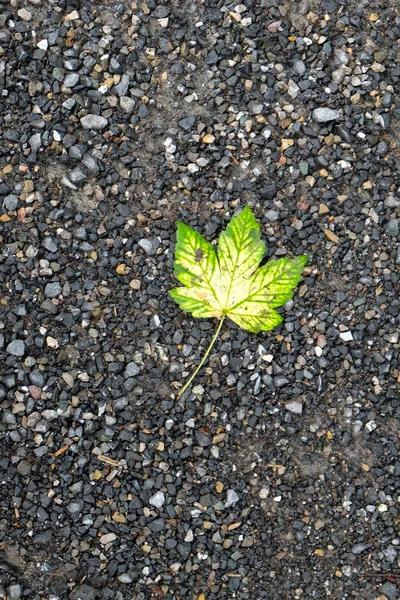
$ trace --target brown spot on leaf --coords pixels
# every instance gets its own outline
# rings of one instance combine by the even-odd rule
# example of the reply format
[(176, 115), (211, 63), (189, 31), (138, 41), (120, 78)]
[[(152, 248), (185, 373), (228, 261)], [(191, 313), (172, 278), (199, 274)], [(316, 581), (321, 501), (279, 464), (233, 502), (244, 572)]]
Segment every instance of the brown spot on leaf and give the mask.
[(200, 262), (200, 261), (203, 257), (204, 256), (204, 252), (199, 248), (197, 248), (195, 254), (195, 258), (196, 262)]

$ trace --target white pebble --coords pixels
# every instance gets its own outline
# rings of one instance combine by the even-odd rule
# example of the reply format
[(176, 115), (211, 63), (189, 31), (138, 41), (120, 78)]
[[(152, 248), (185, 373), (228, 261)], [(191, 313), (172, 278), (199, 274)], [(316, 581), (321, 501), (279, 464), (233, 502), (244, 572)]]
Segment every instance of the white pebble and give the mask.
[(47, 51), (48, 47), (48, 40), (44, 39), (43, 39), (38, 42), (37, 47), (42, 50)]
[(352, 341), (353, 339), (353, 337), (351, 331), (343, 331), (345, 332), (341, 332), (339, 336), (343, 341)]

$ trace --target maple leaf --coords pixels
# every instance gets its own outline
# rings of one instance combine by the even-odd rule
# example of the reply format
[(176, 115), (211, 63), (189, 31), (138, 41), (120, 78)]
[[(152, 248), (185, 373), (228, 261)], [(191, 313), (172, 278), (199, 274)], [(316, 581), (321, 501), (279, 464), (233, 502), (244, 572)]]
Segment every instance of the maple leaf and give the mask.
[(300, 280), (302, 272), (307, 261), (307, 256), (300, 256), (293, 258), (286, 257), (276, 260), (271, 260), (261, 267), (259, 265), (265, 253), (265, 242), (261, 240), (260, 227), (248, 205), (238, 215), (232, 218), (226, 229), (219, 237), (217, 250), (199, 233), (183, 223), (178, 221), (177, 242), (175, 251), (174, 274), (183, 286), (170, 290), (170, 294), (183, 310), (199, 318), (221, 317), (218, 329), (198, 368), (179, 394), (182, 394), (206, 359), (220, 331), (224, 318), (228, 317), (243, 329), (256, 333), (270, 330), (282, 322), (282, 317), (275, 309), (288, 301), (293, 295), (293, 291)]

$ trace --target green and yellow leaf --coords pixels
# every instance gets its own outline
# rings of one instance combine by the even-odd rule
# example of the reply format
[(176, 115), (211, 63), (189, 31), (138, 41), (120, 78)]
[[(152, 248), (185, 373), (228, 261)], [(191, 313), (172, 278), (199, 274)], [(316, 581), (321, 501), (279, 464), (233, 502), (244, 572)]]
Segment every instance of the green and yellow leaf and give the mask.
[(190, 313), (194, 316), (203, 318), (227, 316), (242, 328), (255, 333), (272, 329), (282, 321), (282, 317), (275, 309), (281, 306), (291, 298), (298, 283), (307, 260), (306, 256), (272, 260), (259, 269), (259, 265), (265, 253), (265, 244), (261, 239), (260, 228), (250, 208), (246, 206), (237, 216), (233, 217), (226, 229), (219, 237), (217, 251), (197, 232), (183, 223), (178, 222), (177, 243), (175, 253), (174, 273), (183, 286), (171, 290), (170, 294), (183, 310)]

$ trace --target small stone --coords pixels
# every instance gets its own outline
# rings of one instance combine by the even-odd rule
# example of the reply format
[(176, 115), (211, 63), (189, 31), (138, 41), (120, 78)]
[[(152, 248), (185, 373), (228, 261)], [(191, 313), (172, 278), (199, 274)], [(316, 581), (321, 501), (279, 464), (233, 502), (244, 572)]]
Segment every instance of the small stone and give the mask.
[(278, 375), (274, 377), (273, 382), (274, 386), (278, 388), (280, 388), (286, 386), (289, 382), (289, 381), (285, 376), (281, 375)]
[(215, 65), (218, 61), (219, 63), (220, 58), (216, 52), (215, 50), (211, 50), (207, 55), (205, 58), (205, 63), (210, 66)]
[(7, 600), (20, 600), (20, 599), (22, 595), (22, 590), (20, 585), (18, 584), (14, 584), (9, 586), (7, 592), (8, 592), (7, 596)]
[(385, 199), (385, 206), (388, 208), (399, 208), (400, 206), (400, 199), (397, 198), (391, 194)]
[(267, 220), (272, 222), (275, 221), (279, 220), (280, 215), (279, 211), (273, 210), (268, 210), (267, 212), (266, 210), (265, 216)]
[(45, 51), (47, 51), (49, 44), (47, 39), (42, 39), (37, 43), (37, 47), (42, 50)]
[(379, 592), (380, 592), (385, 595), (388, 599), (389, 600), (398, 600), (398, 589), (396, 583), (386, 582), (381, 586), (380, 585)]
[(117, 535), (114, 533), (107, 533), (109, 534), (104, 534), (100, 536), (100, 542), (102, 545), (106, 545), (113, 542), (117, 539)]
[(108, 125), (108, 121), (105, 117), (98, 115), (89, 114), (84, 116), (80, 119), (82, 125), (84, 129), (91, 130), (89, 129), (98, 130), (103, 129)]
[(77, 20), (81, 17), (80, 16), (77, 10), (75, 10), (65, 16), (64, 19), (64, 20), (68, 21)]
[(18, 464), (17, 468), (17, 472), (22, 476), (29, 476), (31, 472), (31, 467), (29, 463), (25, 460), (21, 460)]
[(159, 533), (165, 529), (165, 525), (166, 525), (165, 519), (161, 518), (157, 518), (155, 519), (149, 523), (147, 525), (150, 530), (155, 533)]
[(290, 401), (285, 404), (286, 411), (287, 410), (295, 414), (301, 415), (303, 411), (303, 408), (302, 403), (295, 401)]
[(79, 81), (79, 74), (75, 73), (70, 73), (68, 74), (67, 74), (63, 82), (66, 87), (71, 88), (75, 86)]
[(4, 206), (9, 212), (14, 211), (17, 209), (19, 201), (18, 197), (12, 194), (5, 196), (4, 201)]
[(339, 119), (340, 117), (340, 112), (329, 108), (324, 107), (322, 108), (318, 108), (313, 111), (312, 118), (319, 123), (323, 123)]
[(288, 95), (293, 98), (296, 98), (298, 95), (300, 91), (300, 89), (298, 85), (292, 80), (290, 79), (288, 83)]
[(124, 275), (128, 274), (127, 273), (127, 267), (125, 264), (121, 263), (122, 264), (117, 265), (116, 270), (117, 274)]
[(294, 145), (294, 140), (289, 138), (282, 138), (281, 142), (281, 146), (282, 150), (283, 151), (289, 148)]
[(267, 183), (261, 188), (260, 188), (259, 192), (262, 199), (267, 199), (269, 200), (274, 199), (277, 193), (277, 188), (275, 184), (271, 183)]
[(58, 282), (54, 282), (52, 283), (48, 283), (45, 287), (44, 293), (47, 298), (56, 298), (60, 293), (61, 295), (62, 289), (61, 284)]
[(21, 357), (24, 356), (25, 352), (25, 345), (24, 341), (17, 339), (9, 343), (6, 349), (7, 352), (12, 355), (17, 357)]
[(225, 504), (225, 508), (230, 508), (228, 507), (232, 506), (237, 503), (240, 499), (240, 498), (236, 492), (236, 491), (232, 489), (228, 489), (227, 492), (227, 496)]
[(264, 107), (262, 103), (255, 101), (250, 101), (248, 105), (248, 111), (250, 115), (257, 115), (261, 113), (262, 113)]
[(129, 584), (127, 583), (132, 583), (132, 577), (127, 573), (123, 573), (117, 577), (118, 581), (119, 581), (122, 583)]
[(295, 60), (293, 64), (293, 69), (295, 73), (301, 76), (302, 74), (303, 76), (306, 71), (306, 67), (305, 63), (301, 60)]
[(186, 534), (184, 540), (187, 543), (191, 543), (193, 541), (194, 537), (192, 529), (189, 529)]
[(82, 584), (75, 587), (68, 596), (69, 600), (95, 600), (98, 596), (96, 589), (86, 584)]
[(197, 430), (195, 433), (196, 440), (199, 446), (203, 448), (209, 446), (213, 443), (212, 442), (211, 438), (201, 431)]
[(325, 204), (321, 203), (319, 206), (318, 214), (320, 215), (324, 215), (329, 213), (329, 207)]
[(112, 92), (118, 96), (121, 97), (126, 97), (127, 92), (128, 92), (130, 80), (129, 76), (126, 73), (121, 76), (121, 79), (119, 83), (113, 87)]
[(46, 339), (46, 343), (49, 348), (55, 349), (59, 348), (59, 343), (57, 339), (51, 336), (47, 336)]
[(391, 218), (393, 219), (390, 219), (386, 227), (386, 233), (391, 236), (396, 238), (399, 234), (399, 220), (395, 218)]
[(372, 420), (368, 422), (367, 422), (365, 426), (365, 430), (366, 429), (368, 433), (370, 433), (376, 429), (377, 427), (376, 421)]
[(344, 331), (339, 334), (339, 336), (342, 340), (347, 342), (349, 341), (353, 341), (353, 336), (351, 332), (352, 331)]
[(69, 178), (72, 183), (75, 184), (79, 184), (84, 182), (87, 178), (84, 172), (78, 167), (74, 168), (69, 174)]
[(278, 32), (280, 29), (282, 21), (274, 21), (267, 26), (268, 31), (274, 33)]
[(185, 131), (190, 132), (193, 128), (196, 120), (194, 116), (188, 116), (178, 121), (178, 125)]
[(50, 252), (53, 253), (57, 252), (58, 247), (57, 240), (54, 239), (49, 237), (46, 237), (43, 241), (43, 247)]
[(384, 72), (386, 70), (383, 64), (376, 62), (375, 62), (370, 66), (371, 70), (375, 72), (380, 73)]
[(324, 233), (329, 240), (336, 244), (339, 243), (339, 238), (335, 233), (328, 229), (326, 229), (325, 228)]
[(359, 544), (355, 544), (351, 549), (351, 552), (354, 554), (358, 555), (360, 554), (371, 547), (373, 545), (370, 543), (357, 543)]
[(17, 13), (20, 18), (26, 21), (30, 21), (32, 17), (32, 13), (27, 10), (24, 8), (20, 9), (19, 9)]
[(159, 491), (149, 498), (149, 504), (157, 508), (162, 508), (165, 502), (165, 495), (163, 492)]
[(129, 362), (125, 369), (125, 375), (127, 378), (136, 376), (140, 371), (140, 367), (134, 362)]
[(122, 109), (126, 113), (129, 115), (132, 113), (135, 105), (135, 100), (127, 96), (121, 96), (120, 99), (120, 105)]
[(29, 145), (30, 145), (33, 152), (40, 148), (41, 144), (41, 139), (42, 137), (40, 133), (34, 133), (29, 139)]
[(202, 142), (206, 144), (210, 144), (214, 143), (215, 139), (215, 136), (211, 134), (207, 134), (202, 138)]
[(77, 520), (77, 519), (82, 511), (84, 506), (84, 501), (82, 500), (75, 500), (77, 501), (72, 501), (66, 506), (66, 510), (69, 515), (73, 520)]
[(383, 96), (382, 99), (382, 106), (387, 108), (390, 107), (393, 102), (393, 93), (388, 91), (385, 91)]
[(142, 238), (138, 243), (139, 247), (143, 249), (149, 256), (151, 256), (155, 255), (159, 247), (159, 243), (158, 239), (154, 238), (150, 239), (146, 238)]
[(333, 13), (337, 11), (338, 9), (338, 5), (337, 0), (322, 0), (322, 1), (321, 5), (324, 10), (325, 11), (329, 13)]

